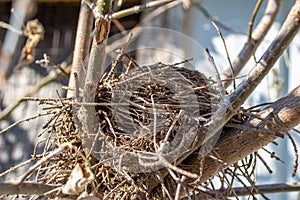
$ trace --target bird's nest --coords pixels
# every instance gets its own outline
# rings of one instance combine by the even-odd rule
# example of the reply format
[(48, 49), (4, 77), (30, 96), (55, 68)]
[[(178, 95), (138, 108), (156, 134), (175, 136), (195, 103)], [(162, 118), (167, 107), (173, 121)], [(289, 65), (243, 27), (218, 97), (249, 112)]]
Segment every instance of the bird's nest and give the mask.
[[(77, 163), (90, 163), (86, 165), (80, 164), (82, 171), (91, 170), (94, 175), (86, 178), (85, 189), (94, 194), (111, 199), (127, 198), (136, 196), (154, 198), (162, 198), (162, 181), (157, 178), (156, 172), (162, 171), (177, 160), (194, 145), (194, 141), (205, 138), (206, 130), (204, 125), (209, 119), (215, 106), (219, 101), (214, 81), (204, 76), (201, 72), (195, 71), (182, 67), (186, 62), (169, 65), (159, 63), (147, 66), (139, 66), (131, 61), (120, 72), (119, 65), (115, 66), (103, 76), (97, 88), (95, 102), (89, 105), (85, 102), (81, 103), (62, 99), (49, 108), (53, 114), (51, 118), (43, 127), (48, 135), (48, 140), (45, 153), (49, 153), (54, 149), (67, 142), (72, 144), (71, 150), (66, 150), (44, 162), (38, 174), (38, 180), (50, 184), (60, 184), (64, 185), (63, 193), (80, 195), (82, 188), (75, 188), (79, 193), (66, 188), (68, 180), (72, 179)], [(88, 133), (81, 123), (88, 123), (94, 119), (97, 123), (98, 133)], [(82, 121), (82, 117), (77, 115), (84, 115), (79, 110), (92, 106), (96, 114), (87, 117), (87, 121)], [(87, 172), (84, 176), (89, 176)]]
[[(46, 114), (51, 115), (49, 119), (43, 126), (43, 130), (38, 137), (45, 136), (37, 142), (30, 162), (37, 161), (30, 170), (19, 179), (20, 183), (27, 179), (36, 171), (36, 182), (49, 184), (54, 189), (42, 195), (49, 197), (62, 197), (67, 196), (76, 198), (90, 196), (95, 196), (101, 199), (172, 199), (176, 195), (180, 193), (186, 196), (192, 191), (214, 198), (220, 195), (210, 181), (211, 187), (207, 187), (206, 183), (198, 184), (201, 177), (203, 156), (199, 149), (210, 151), (212, 147), (206, 145), (203, 141), (209, 141), (209, 123), (214, 112), (220, 105), (221, 99), (217, 82), (200, 72), (186, 68), (188, 61), (172, 64), (159, 63), (151, 65), (139, 66), (133, 59), (129, 58), (114, 63), (103, 76), (95, 89), (96, 93), (89, 93), (84, 86), (76, 85), (76, 98), (66, 99), (62, 98), (46, 99), (38, 99), (45, 107)], [(241, 178), (245, 178), (252, 186), (251, 178), (257, 158), (263, 160), (256, 152), (242, 160), (242, 166), (236, 164), (231, 168), (227, 168), (220, 177), (221, 185), (227, 185), (231, 191), (234, 178), (243, 183)], [(258, 112), (257, 109), (244, 111), (242, 108), (225, 126), (225, 131), (231, 127), (246, 128), (243, 122), (254, 116), (251, 112)], [(24, 165), (21, 164), (4, 172), (0, 176)], [(209, 155), (218, 162), (222, 163), (213, 152)], [(36, 153), (41, 147), (45, 150), (42, 154)], [(237, 170), (249, 173), (236, 174)], [(232, 181), (228, 181), (226, 176), (231, 177)]]
[[(57, 186), (55, 190), (48, 192), (47, 196), (82, 195), (92, 195), (107, 199), (158, 199), (170, 197), (175, 193), (179, 179), (173, 174), (184, 175), (192, 183), (193, 188), (197, 183), (197, 178), (201, 172), (199, 162), (192, 163), (183, 155), (206, 137), (208, 128), (206, 125), (215, 109), (221, 101), (216, 82), (210, 78), (206, 77), (203, 73), (185, 68), (187, 61), (174, 64), (164, 64), (160, 63), (144, 66), (137, 65), (134, 60), (130, 59), (118, 64), (114, 63), (101, 79), (93, 97), (94, 102), (85, 102), (85, 92), (73, 99), (50, 99), (39, 102), (47, 105), (45, 110), (52, 115), (44, 125), (42, 135), (46, 136), (37, 143), (32, 160), (36, 159), (39, 163), (33, 171), (37, 172), (37, 182), (44, 183)], [(35, 150), (46, 141), (43, 154), (38, 155)], [(189, 165), (188, 169), (200, 169), (192, 172), (184, 170)]]
[[(161, 63), (143, 67), (137, 66), (129, 72), (125, 72), (118, 76), (105, 76), (98, 88), (95, 101), (101, 105), (95, 107), (100, 128), (105, 135), (103, 140), (113, 145), (112, 151), (116, 153), (110, 156), (120, 157), (125, 153), (127, 155), (118, 163), (134, 171), (147, 171), (160, 168), (162, 164), (155, 160), (160, 160), (153, 155), (159, 152), (170, 162), (174, 161), (191, 146), (193, 141), (205, 135), (206, 128), (202, 125), (209, 120), (213, 107), (212, 102), (217, 102), (216, 95), (216, 91), (213, 86), (214, 81), (205, 77), (202, 73), (173, 65), (167, 65)], [(150, 165), (151, 167), (141, 166), (142, 161)]]

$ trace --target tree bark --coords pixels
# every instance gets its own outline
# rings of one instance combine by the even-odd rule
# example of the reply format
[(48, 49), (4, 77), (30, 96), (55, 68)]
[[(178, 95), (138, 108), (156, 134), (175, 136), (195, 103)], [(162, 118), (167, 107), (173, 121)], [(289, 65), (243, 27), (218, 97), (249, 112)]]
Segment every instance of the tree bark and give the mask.
[[(218, 159), (222, 160), (223, 164), (207, 156), (204, 161), (203, 166), (203, 174), (201, 178), (201, 182), (204, 182), (217, 173), (221, 170), (226, 168), (271, 142), (277, 138), (276, 136), (265, 134), (267, 133), (256, 132), (252, 130), (247, 130), (231, 129), (233, 130), (222, 133), (219, 140), (213, 150), (218, 155)], [(291, 129), (300, 123), (300, 86), (299, 86), (285, 96), (278, 100), (262, 111), (257, 115), (263, 118), (271, 121), (283, 127), (284, 129), (289, 130)], [(245, 122), (245, 124), (257, 127), (261, 127), (268, 130), (279, 131), (278, 127), (267, 125), (260, 120), (256, 119), (254, 119)]]
[[(259, 61), (251, 70), (246, 77), (239, 85), (234, 91), (224, 98), (219, 107), (213, 114), (210, 121), (206, 125), (209, 129), (205, 142), (215, 135), (218, 131), (222, 129), (225, 124), (232, 118), (252, 93), (262, 80), (268, 73), (298, 32), (300, 27), (300, 0), (296, 0), (294, 5), (291, 9), (287, 17), (278, 34), (272, 42), (268, 48), (262, 56)], [(181, 157), (180, 161), (182, 161), (190, 155), (195, 152), (203, 145), (203, 141), (197, 141), (193, 148)], [(240, 151), (242, 149), (236, 149)]]
[[(67, 97), (74, 97), (75, 93), (80, 91), (74, 91), (77, 89), (76, 86), (76, 81), (80, 81), (79, 80), (75, 80), (75, 74), (77, 74), (77, 76), (81, 78), (86, 76), (80, 74), (82, 70), (82, 66), (85, 58), (88, 55), (90, 46), (90, 36), (92, 29), (93, 23), (93, 16), (92, 12), (84, 0), (82, 0), (81, 5), (79, 17), (75, 43), (73, 61), (72, 66), (72, 70), (69, 81), (69, 87), (74, 90), (68, 90), (67, 93)], [(85, 80), (80, 80), (83, 81)]]

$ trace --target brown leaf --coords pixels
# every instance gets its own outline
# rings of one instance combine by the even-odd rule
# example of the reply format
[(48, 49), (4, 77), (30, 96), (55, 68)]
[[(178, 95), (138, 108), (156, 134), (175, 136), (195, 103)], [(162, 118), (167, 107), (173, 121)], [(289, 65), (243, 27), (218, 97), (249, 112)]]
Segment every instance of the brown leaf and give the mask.
[(62, 191), (63, 194), (72, 195), (77, 195), (81, 193), (84, 189), (87, 184), (91, 181), (94, 180), (94, 175), (92, 172), (88, 163), (84, 163), (80, 164), (78, 162), (72, 171), (70, 176), (66, 184), (63, 186)]
[(27, 36), (27, 40), (22, 50), (22, 53), (18, 63), (17, 68), (20, 68), (29, 64), (34, 60), (35, 56), (35, 48), (42, 39), (43, 39), (44, 35), (44, 28), (40, 22), (36, 19), (34, 20), (28, 21), (25, 28), (24, 29), (24, 35)]

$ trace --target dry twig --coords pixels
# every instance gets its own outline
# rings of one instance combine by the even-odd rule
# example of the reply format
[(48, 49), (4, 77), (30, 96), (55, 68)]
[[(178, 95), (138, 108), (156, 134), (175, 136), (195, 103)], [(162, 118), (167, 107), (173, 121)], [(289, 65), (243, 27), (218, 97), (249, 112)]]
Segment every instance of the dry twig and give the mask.
[[(233, 64), (233, 70), (234, 77), (238, 75), (238, 74), (245, 65), (250, 58), (255, 52), (258, 47), (259, 46), (271, 27), (277, 15), (281, 1), (282, 0), (269, 0), (266, 8), (264, 16), (262, 17), (260, 21), (251, 35), (251, 40), (245, 43), (244, 47), (243, 48), (238, 55), (233, 61), (232, 66)], [(229, 78), (233, 78), (231, 72), (232, 70), (229, 68), (223, 72), (223, 78), (229, 80), (224, 82), (225, 89), (226, 88), (231, 84), (231, 83), (233, 79), (228, 79)]]

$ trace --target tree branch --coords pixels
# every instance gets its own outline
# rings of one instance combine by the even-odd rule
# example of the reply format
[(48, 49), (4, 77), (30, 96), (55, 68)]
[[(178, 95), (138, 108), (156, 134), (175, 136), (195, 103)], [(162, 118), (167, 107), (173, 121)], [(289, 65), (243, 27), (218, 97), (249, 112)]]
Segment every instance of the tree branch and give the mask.
[[(272, 184), (260, 185), (256, 186), (257, 190), (261, 192), (262, 193), (271, 193), (290, 192), (296, 192), (300, 190), (300, 182), (287, 182), (289, 183)], [(218, 195), (216, 196), (222, 197), (227, 196), (225, 197), (245, 196), (250, 194), (259, 194), (254, 190), (252, 190), (252, 187), (235, 187), (237, 188), (232, 188), (231, 193), (227, 192), (223, 190), (217, 190), (215, 193)], [(195, 195), (194, 198), (199, 199), (204, 199), (209, 198), (209, 196), (204, 194), (205, 193), (199, 193)], [(182, 199), (184, 200), (188, 200), (188, 198), (186, 197)]]
[[(278, 59), (293, 39), (296, 34), (298, 33), (300, 25), (300, 0), (297, 0), (288, 15), (278, 34), (268, 48), (259, 61), (248, 74), (246, 79), (238, 86), (238, 88), (229, 95), (230, 102), (233, 109), (238, 109), (250, 95), (261, 81), (268, 73)], [(229, 112), (229, 116), (227, 116), (226, 119), (230, 116), (233, 116)]]
[(134, 14), (138, 13), (150, 8), (153, 8), (161, 6), (171, 2), (175, 0), (161, 0), (159, 1), (153, 1), (147, 2), (141, 5), (139, 5), (126, 9), (122, 10), (118, 12), (113, 13), (111, 16), (112, 19), (118, 19)]
[[(203, 174), (201, 178), (202, 183), (220, 171), (235, 163), (241, 159), (254, 152), (276, 139), (277, 137), (260, 132), (256, 132), (252, 130), (246, 130), (234, 129), (224, 133), (220, 136), (219, 140), (213, 150), (219, 156), (218, 159), (222, 160), (222, 164), (213, 159), (208, 156), (205, 158), (203, 166)], [(300, 123), (300, 86), (299, 86), (285, 96), (281, 98), (259, 113), (258, 114), (261, 118), (269, 120), (281, 125), (284, 129), (289, 130)], [(245, 122), (245, 124), (263, 128), (269, 130), (283, 132), (277, 128), (279, 127), (273, 127), (262, 122), (263, 121), (258, 119), (254, 119), (249, 121)]]
[(56, 188), (58, 187), (56, 186), (46, 184), (38, 183), (26, 182), (24, 182), (17, 186), (15, 184), (11, 183), (0, 183), (0, 195), (8, 195), (25, 194), (38, 195), (42, 195), (47, 192)]
[(205, 125), (209, 128), (207, 134), (205, 141), (199, 140), (194, 146), (179, 159), (179, 162), (181, 162), (194, 152), (197, 152), (200, 147), (206, 142), (216, 135), (223, 127), (234, 115), (236, 112), (251, 94), (264, 77), (265, 77), (286, 48), (290, 43), (294, 37), (298, 32), (300, 25), (300, 0), (297, 0), (291, 10), (287, 18), (281, 28), (278, 34), (273, 41), (269, 47), (260, 59), (258, 63), (254, 66), (247, 76), (247, 77), (232, 93), (222, 100), (221, 104), (217, 110), (213, 114), (210, 121)]
[[(103, 70), (106, 57), (106, 51), (107, 41), (110, 30), (110, 25), (111, 21), (108, 17), (108, 13), (111, 8), (111, 0), (98, 0), (97, 3), (100, 16), (96, 16), (95, 23), (95, 35), (93, 39), (91, 51), (89, 58), (89, 62), (88, 66), (85, 80), (84, 85), (84, 89), (83, 102), (90, 103), (94, 102), (95, 98), (96, 90), (100, 80)], [(95, 108), (87, 106), (88, 107), (82, 106), (82, 116), (78, 116), (81, 118), (83, 128), (83, 132), (81, 133), (83, 137), (88, 137), (88, 133), (89, 134), (97, 132), (97, 119), (93, 116), (95, 116)], [(106, 7), (109, 6), (109, 8)], [(86, 140), (83, 141), (86, 142)]]
[[(51, 197), (51, 198), (58, 197), (64, 197), (68, 199), (76, 199), (79, 197), (76, 195), (66, 195), (60, 192), (60, 193), (55, 192), (59, 190), (61, 186), (59, 185), (53, 185), (41, 183), (27, 182), (23, 182), (18, 185), (14, 183), (8, 182), (6, 183), (0, 183), (0, 195), (16, 195), (20, 194), (27, 195), (33, 195)], [(96, 199), (96, 198), (97, 197), (93, 198)], [(51, 191), (52, 191), (54, 192), (50, 192)]]
[[(262, 57), (249, 73), (244, 81), (230, 95), (225, 98), (217, 111), (212, 114), (211, 121), (207, 124), (210, 132), (207, 133), (207, 140), (214, 136), (217, 131), (221, 129), (224, 125), (236, 112), (266, 75), (298, 32), (300, 25), (300, 0), (297, 0), (291, 10), (286, 20), (282, 26), (278, 34)], [(203, 182), (218, 172), (222, 169), (236, 162), (244, 157), (275, 139), (274, 135), (266, 140), (264, 137), (260, 138), (250, 149), (245, 148), (245, 145), (251, 141), (248, 137), (249, 133), (245, 138), (240, 138), (240, 134), (236, 133), (238, 138), (232, 138), (227, 144), (229, 148), (222, 147), (223, 149), (217, 146), (216, 150), (221, 149), (220, 155), (225, 154), (229, 157), (219, 157), (226, 163), (230, 163), (223, 166), (214, 160), (213, 160), (209, 167), (204, 169), (201, 179)], [(300, 118), (300, 113), (296, 113), (299, 115), (291, 116), (294, 112), (290, 112), (290, 117), (294, 117), (292, 120), (283, 122), (283, 126), (289, 129), (293, 128), (289, 125), (292, 121), (294, 126), (299, 123), (298, 118)], [(180, 161), (182, 161), (194, 152), (197, 152), (204, 142), (199, 140), (192, 149), (181, 157)], [(230, 133), (226, 133), (226, 135), (221, 135), (219, 139), (221, 141)], [(284, 102), (289, 106), (293, 106), (292, 98), (290, 103)], [(232, 147), (233, 140), (237, 147)], [(253, 140), (258, 137), (256, 133)], [(277, 107), (284, 109), (282, 105)], [(296, 107), (291, 107), (294, 109), (299, 109)], [(238, 139), (243, 139), (245, 140), (238, 141)], [(237, 154), (233, 154), (234, 150)], [(195, 171), (195, 169), (191, 169), (191, 171)]]
[(252, 14), (251, 18), (249, 22), (248, 31), (248, 41), (251, 40), (252, 36), (252, 30), (254, 23), (254, 21), (256, 17), (258, 11), (263, 1), (264, 0), (258, 0)]
[[(290, 182), (288, 183), (274, 184), (260, 185), (256, 186), (257, 190), (261, 192), (262, 193), (272, 193), (287, 192), (291, 192), (300, 191), (300, 182)], [(251, 190), (252, 194), (257, 194), (256, 191), (249, 187), (250, 188), (240, 187), (236, 187), (238, 188), (233, 188), (234, 193), (239, 196), (249, 195), (249, 190), (250, 192)], [(231, 196), (230, 194), (227, 196)]]
[(163, 13), (177, 6), (182, 2), (180, 1), (172, 1), (172, 2), (161, 6), (154, 10), (146, 16), (132, 29), (130, 30), (128, 34), (127, 34), (123, 37), (115, 41), (107, 47), (107, 52), (109, 53), (119, 48), (120, 48), (126, 44), (128, 40), (128, 36), (131, 34), (133, 34), (136, 38), (141, 33), (143, 29), (142, 28), (148, 24), (150, 22), (159, 16)]
[(79, 16), (75, 43), (73, 61), (72, 66), (72, 70), (70, 75), (69, 84), (69, 88), (74, 89), (72, 90), (68, 90), (67, 95), (67, 97), (73, 97), (76, 91), (75, 78), (74, 74), (77, 73), (78, 77), (83, 77), (80, 75), (81, 67), (86, 56), (88, 55), (90, 46), (90, 36), (92, 29), (93, 16), (92, 12), (88, 6), (85, 2), (85, 0), (82, 0), (81, 5)]
[[(233, 64), (233, 76), (237, 76), (242, 69), (250, 58), (255, 52), (258, 47), (268, 32), (276, 17), (280, 6), (281, 0), (269, 0), (264, 15), (256, 27), (254, 31), (251, 35), (251, 36), (250, 40), (249, 37), (243, 48), (238, 55), (233, 61), (232, 66)], [(223, 75), (223, 79), (230, 79), (226, 81), (224, 83), (225, 88), (226, 88), (231, 84), (232, 80), (232, 70), (229, 68), (224, 71)]]

